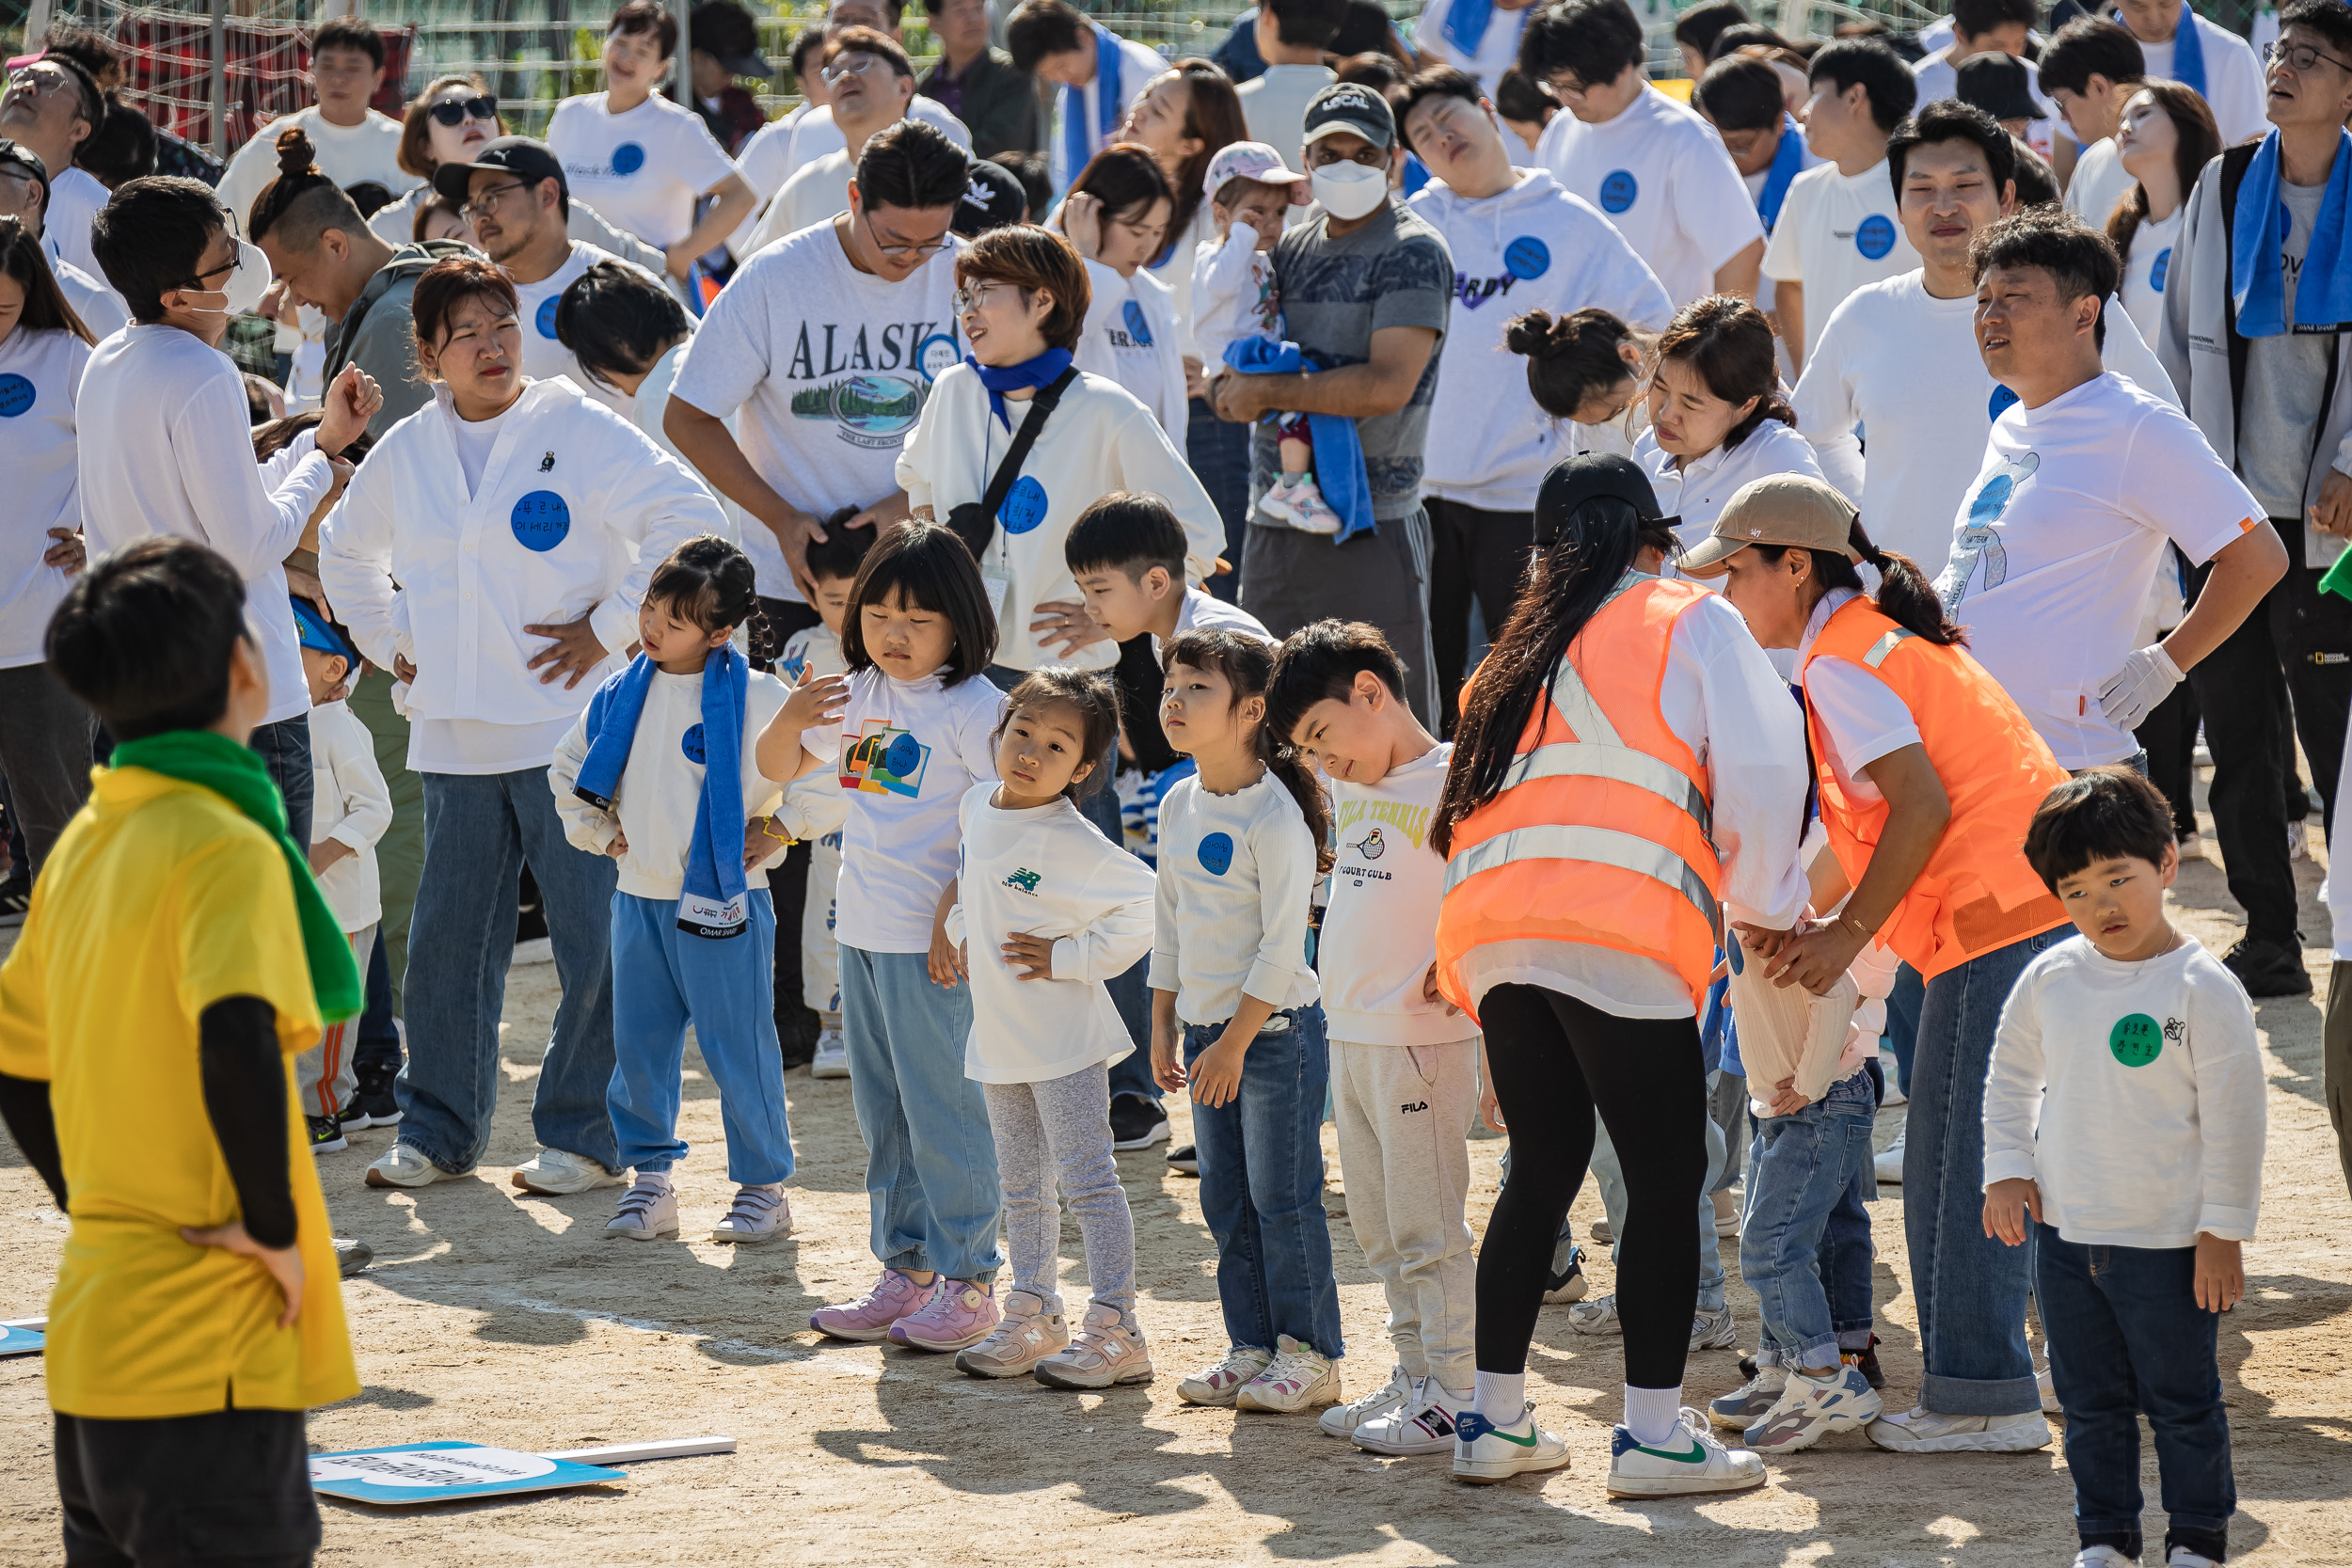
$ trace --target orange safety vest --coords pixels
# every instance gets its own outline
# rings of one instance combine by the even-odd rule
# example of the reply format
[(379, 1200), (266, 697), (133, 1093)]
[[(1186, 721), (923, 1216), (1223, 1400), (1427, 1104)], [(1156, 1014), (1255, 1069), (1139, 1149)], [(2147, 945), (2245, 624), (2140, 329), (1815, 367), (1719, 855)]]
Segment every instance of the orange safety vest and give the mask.
[[(2068, 923), (2063, 909), (2024, 857), (2023, 845), (2031, 817), (2049, 790), (2071, 776), (1997, 682), (1963, 647), (1939, 645), (1903, 628), (1860, 596), (1834, 611), (1809, 650), (1799, 678), (1818, 657), (1838, 657), (1882, 680), (1909, 708), (1950, 802), (1951, 819), (1930, 859), (1878, 939), (1929, 979), (1980, 955)], [(1819, 779), (1820, 813), (1833, 851), (1851, 883), (1858, 886), (1890, 814), (1883, 799), (1866, 804), (1844, 793), (1833, 773), (1818, 718), (1807, 704), (1807, 722)]]
[(1439, 990), (1451, 1003), (1475, 1017), (1462, 960), (1479, 945), (1539, 939), (1604, 947), (1657, 961), (1679, 974), (1696, 1004), (1708, 986), (1721, 935), (1721, 861), (1709, 837), (1711, 806), (1706, 771), (1660, 713), (1660, 700), (1674, 624), (1708, 591), (1687, 581), (1638, 578), (1606, 602), (1569, 646), (1530, 720), (1499, 793), (1455, 824), (1436, 934)]

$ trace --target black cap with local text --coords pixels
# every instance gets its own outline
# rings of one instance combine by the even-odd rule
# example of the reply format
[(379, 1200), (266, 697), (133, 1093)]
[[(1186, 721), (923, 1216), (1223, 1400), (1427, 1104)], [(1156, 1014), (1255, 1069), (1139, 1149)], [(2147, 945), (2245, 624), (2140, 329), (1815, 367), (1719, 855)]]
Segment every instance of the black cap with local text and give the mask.
[(1343, 132), (1356, 135), (1374, 146), (1387, 150), (1395, 145), (1395, 122), (1391, 107), (1379, 93), (1359, 83), (1337, 82), (1321, 89), (1310, 103), (1305, 113), (1303, 145), (1310, 145), (1327, 135)]
[(532, 186), (552, 177), (568, 198), (568, 185), (560, 161), (545, 143), (526, 136), (504, 136), (486, 142), (471, 163), (442, 163), (434, 171), (434, 184), (437, 193), (462, 205), (468, 198), (470, 175), (477, 171), (509, 171)]

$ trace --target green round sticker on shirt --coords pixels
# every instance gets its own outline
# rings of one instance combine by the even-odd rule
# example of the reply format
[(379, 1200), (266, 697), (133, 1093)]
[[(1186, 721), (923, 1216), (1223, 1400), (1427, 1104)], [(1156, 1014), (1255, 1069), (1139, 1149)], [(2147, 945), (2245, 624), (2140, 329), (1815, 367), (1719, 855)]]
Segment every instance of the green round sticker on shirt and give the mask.
[(2157, 1022), (2146, 1014), (2132, 1014), (2119, 1021), (2110, 1031), (2110, 1050), (2117, 1060), (2127, 1068), (2146, 1067), (2157, 1058), (2163, 1044), (2163, 1032)]

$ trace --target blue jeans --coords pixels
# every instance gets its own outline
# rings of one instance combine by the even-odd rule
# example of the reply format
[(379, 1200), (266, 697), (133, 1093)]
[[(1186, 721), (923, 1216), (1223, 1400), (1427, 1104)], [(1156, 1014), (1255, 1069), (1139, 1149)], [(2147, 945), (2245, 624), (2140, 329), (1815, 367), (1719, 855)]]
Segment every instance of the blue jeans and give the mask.
[(1877, 1188), (1873, 1161), (1866, 1156), (1830, 1212), (1819, 1248), (1820, 1274), (1826, 1292), (1833, 1326), (1842, 1349), (1867, 1350), (1874, 1323), (1873, 1272), (1875, 1252), (1867, 1204), (1875, 1199)]
[(607, 1096), (621, 1164), (642, 1174), (669, 1171), (690, 1149), (676, 1132), (686, 1027), (691, 1022), (704, 1061), (720, 1092), (729, 1179), (741, 1185), (781, 1183), (794, 1169), (780, 1053), (772, 1008), (775, 916), (771, 894), (764, 888), (746, 891), (747, 931), (716, 941), (680, 930), (676, 901), (614, 894), (611, 913), (615, 1063)]
[(903, 1271), (936, 1271), (951, 1278), (990, 1284), (1004, 1262), (999, 1235), (1002, 1209), (994, 1145), (982, 1090), (962, 1072), (973, 1011), (968, 982), (942, 988), (930, 979), (926, 954), (869, 952), (840, 944), (843, 1025), (856, 1117), (867, 1154), (871, 1251), (883, 1265)]
[(1222, 554), (1234, 569), (1202, 585), (1216, 597), (1231, 602), (1238, 601), (1241, 563), (1249, 511), (1251, 425), (1219, 420), (1202, 399), (1189, 401), (1186, 451), (1189, 465), (1220, 515), (1226, 539)]
[[(1239, 1093), (1221, 1108), (1195, 1102), (1191, 1111), (1200, 1167), (1200, 1201), (1218, 1251), (1216, 1281), (1229, 1339), (1233, 1346), (1274, 1350), (1284, 1334), (1334, 1359), (1344, 1353), (1323, 1182), (1320, 1128), (1329, 1072), (1325, 1014), (1315, 1004), (1275, 1013), (1245, 1053)], [(1224, 1032), (1220, 1023), (1184, 1025), (1183, 1048), (1186, 1070)]]
[(527, 863), (541, 892), (561, 993), (535, 1088), (532, 1129), (540, 1145), (621, 1168), (605, 1094), (614, 1068), (609, 920), (618, 867), (611, 858), (580, 851), (566, 842), (543, 768), (489, 775), (424, 774), (425, 853), (411, 929), (405, 993), (408, 1060), (395, 1085), (403, 1117), (397, 1137), (449, 1172), (472, 1170), (486, 1150), (501, 1076), (498, 1027), (514, 945), (519, 872)]
[(2219, 1561), (2225, 1554), (2227, 1522), (2236, 1507), (2229, 1430), (2217, 1358), (2217, 1314), (2200, 1308), (2194, 1297), (2195, 1247), (2158, 1249), (2077, 1244), (2039, 1221), (2033, 1226), (2037, 1299), (2047, 1337), (2053, 1382), (2065, 1418), (2064, 1451), (2074, 1486), (2076, 1524), (2082, 1545), (2109, 1544), (2137, 1559), (2142, 1550), (2138, 1416), (2147, 1415), (2158, 1457), (2162, 1503), (2169, 1518), (2165, 1550), (2177, 1544)]
[(283, 797), (288, 816), (289, 834), (299, 847), (309, 847), (314, 815), (314, 790), (312, 752), (307, 714), (256, 727), (249, 738), (247, 747), (261, 756)]
[(1956, 1416), (2004, 1416), (2039, 1410), (2039, 1399), (2024, 1327), (2031, 1270), (2030, 1247), (2010, 1247), (1983, 1233), (1982, 1096), (2000, 1013), (2018, 975), (2036, 955), (2074, 934), (2070, 925), (1992, 950), (1927, 981), (1914, 1057), (1904, 1165), (1905, 1223), (1924, 1365), (1918, 1402), (1929, 1411)]
[(1917, 1033), (1924, 998), (1924, 981), (1918, 971), (1906, 963), (1899, 966), (1896, 978), (1885, 1004), (1886, 1015), (1885, 1045), (1896, 1059), (1899, 1084), (1905, 1095), (1909, 1095)]
[(1823, 1097), (1789, 1116), (1763, 1118), (1756, 1133), (1740, 1251), (1743, 1278), (1759, 1295), (1760, 1346), (1783, 1365), (1816, 1368), (1836, 1364), (1838, 1327), (1826, 1286), (1821, 1246), (1831, 1214), (1851, 1191), (1856, 1173), (1871, 1167), (1875, 1095), (1870, 1077), (1858, 1069), (1830, 1086)]

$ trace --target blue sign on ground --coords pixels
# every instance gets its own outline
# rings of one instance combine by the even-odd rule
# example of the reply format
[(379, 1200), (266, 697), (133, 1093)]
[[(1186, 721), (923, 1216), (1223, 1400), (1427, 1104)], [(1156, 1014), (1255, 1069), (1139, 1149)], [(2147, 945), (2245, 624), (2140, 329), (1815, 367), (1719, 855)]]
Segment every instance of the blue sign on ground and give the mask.
[(314, 1490), (330, 1496), (381, 1505), (409, 1506), (506, 1494), (521, 1494), (605, 1483), (627, 1479), (623, 1471), (532, 1454), (465, 1443), (444, 1442), (395, 1446), (310, 1456), (309, 1465)]
[(42, 1353), (45, 1343), (45, 1334), (40, 1330), (10, 1324), (0, 1324), (0, 1358)]

